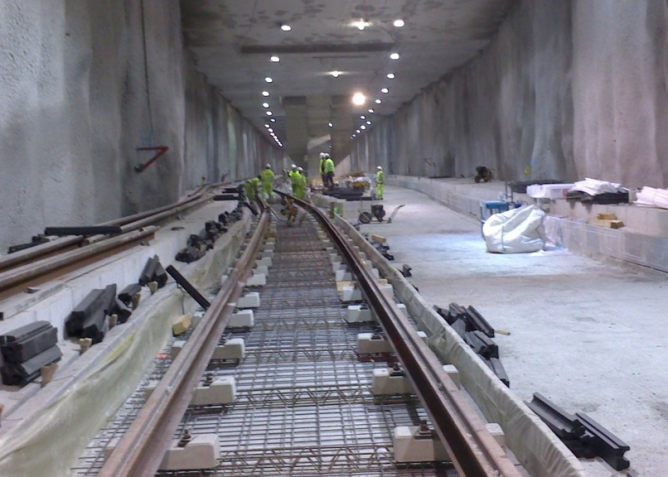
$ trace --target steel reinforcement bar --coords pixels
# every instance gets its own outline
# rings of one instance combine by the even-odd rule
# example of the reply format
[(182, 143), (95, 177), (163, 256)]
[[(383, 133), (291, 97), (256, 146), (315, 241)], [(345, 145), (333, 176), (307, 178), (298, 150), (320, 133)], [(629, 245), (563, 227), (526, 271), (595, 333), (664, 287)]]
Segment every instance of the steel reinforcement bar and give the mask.
[(346, 238), (320, 210), (303, 201), (295, 199), (295, 203), (311, 212), (328, 233), (350, 267), (369, 303), (374, 310), (382, 326), (429, 416), (438, 434), (460, 475), (468, 477), (517, 477), (521, 475), (506, 453), (490, 434), (480, 417), (443, 369), (443, 365), (425, 342), (418, 336), (416, 331), (397, 306), (393, 299), (381, 291), (378, 283), (348, 242)]
[(212, 356), (216, 346), (234, 308), (231, 304), (242, 292), (241, 282), (247, 277), (251, 270), (262, 240), (266, 233), (270, 219), (269, 213), (265, 209), (260, 217), (253, 234), (240, 258), (214, 300), (190, 338), (154, 391), (124, 436), (118, 443), (98, 475), (100, 477), (130, 477), (154, 475), (159, 467), (165, 452), (170, 446), (175, 432), (192, 398), (194, 391)]

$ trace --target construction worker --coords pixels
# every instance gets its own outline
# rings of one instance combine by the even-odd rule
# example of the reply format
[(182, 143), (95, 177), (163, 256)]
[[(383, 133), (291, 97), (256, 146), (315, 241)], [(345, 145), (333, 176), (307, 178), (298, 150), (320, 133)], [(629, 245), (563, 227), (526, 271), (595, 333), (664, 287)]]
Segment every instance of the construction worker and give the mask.
[(334, 162), (328, 154), (325, 160), (325, 171), (327, 178), (327, 183), (326, 187), (333, 188), (334, 184), (334, 174), (335, 166)]
[(292, 193), (296, 198), (300, 187), (300, 185), (302, 180), (302, 176), (299, 172), (297, 166), (293, 164), (293, 169), (289, 172), (289, 176), (292, 188)]
[(261, 176), (257, 176), (257, 177), (250, 179), (244, 183), (244, 192), (246, 196), (251, 203), (255, 201), (257, 197), (260, 190)]
[(376, 181), (376, 198), (379, 200), (383, 200), (384, 178), (384, 174), (383, 170), (381, 166), (377, 166)]
[(270, 164), (267, 164), (265, 168), (261, 173), (262, 189), (262, 200), (269, 201), (273, 200), (273, 182), (275, 175), (272, 169)]
[(296, 176), (296, 185), (297, 186), (293, 185), (293, 192), (295, 197), (304, 201), (306, 197), (305, 191), (306, 193), (306, 185), (307, 183), (303, 168), (299, 166)]
[(327, 156), (327, 154), (325, 153), (320, 153), (319, 157), (320, 157), (319, 171), (320, 171), (323, 187), (325, 187), (327, 183), (327, 176), (325, 170), (325, 164)]

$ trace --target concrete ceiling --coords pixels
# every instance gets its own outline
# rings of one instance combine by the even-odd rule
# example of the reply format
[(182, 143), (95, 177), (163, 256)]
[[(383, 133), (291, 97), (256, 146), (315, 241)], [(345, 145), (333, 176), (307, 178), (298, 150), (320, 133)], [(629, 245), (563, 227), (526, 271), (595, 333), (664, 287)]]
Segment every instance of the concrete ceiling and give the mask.
[[(267, 135), (268, 109), (277, 121), (271, 124), (293, 159), (300, 159), (306, 150), (305, 140), (331, 133), (333, 146), (338, 143), (338, 156), (343, 158), (349, 149), (351, 133), (363, 123), (358, 117), (363, 113), (373, 122), (374, 118), (393, 114), (423, 88), (473, 58), (488, 42), (516, 0), (181, 0), (183, 27), (187, 45), (196, 54), (198, 67), (237, 109)], [(359, 90), (368, 96), (367, 104), (361, 108), (341, 99), (350, 98)], [(369, 24), (361, 31), (351, 23), (362, 19)], [(392, 24), (397, 19), (404, 19), (405, 25), (399, 29)], [(281, 30), (281, 24), (291, 25), (292, 31), (286, 32)], [(398, 53), (401, 58), (392, 61), (390, 53)], [(333, 70), (342, 72), (338, 78), (332, 77)], [(279, 56), (280, 62), (270, 61), (272, 55)], [(268, 98), (261, 96), (262, 91), (271, 92)], [(274, 81), (268, 85), (264, 77), (271, 77)], [(387, 79), (387, 73), (394, 73), (395, 79)], [(386, 95), (380, 91), (383, 87), (390, 89)], [(351, 117), (341, 121), (342, 114)], [(368, 108), (375, 109), (369, 116)]]

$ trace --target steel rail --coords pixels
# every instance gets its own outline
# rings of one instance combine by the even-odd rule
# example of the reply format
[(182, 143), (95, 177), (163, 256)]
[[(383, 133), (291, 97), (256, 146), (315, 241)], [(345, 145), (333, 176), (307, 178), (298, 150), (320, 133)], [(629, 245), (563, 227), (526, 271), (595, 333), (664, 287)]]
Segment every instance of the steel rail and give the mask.
[(463, 477), (521, 477), (520, 473), (504, 451), (491, 435), (475, 410), (445, 372), (442, 364), (399, 309), (392, 298), (383, 293), (373, 275), (353, 249), (346, 238), (320, 210), (301, 200), (295, 198), (295, 203), (312, 213), (325, 229), (336, 245), (358, 280), (361, 288), (379, 319), (383, 328), (414, 387), (453, 463)]
[(9, 290), (23, 285), (30, 284), (50, 278), (52, 274), (61, 270), (68, 270), (73, 266), (95, 257), (101, 256), (135, 244), (153, 236), (159, 227), (148, 227), (144, 229), (113, 237), (101, 242), (48, 257), (36, 263), (31, 263), (0, 273), (0, 294), (4, 294)]
[(98, 477), (133, 477), (154, 475), (162, 462), (165, 452), (172, 444), (174, 435), (190, 402), (234, 308), (230, 303), (240, 295), (243, 287), (240, 283), (249, 274), (270, 220), (269, 213), (265, 210), (262, 214), (251, 238), (243, 253), (211, 305), (187, 342), (182, 351), (174, 361), (128, 430), (118, 443), (100, 471)]

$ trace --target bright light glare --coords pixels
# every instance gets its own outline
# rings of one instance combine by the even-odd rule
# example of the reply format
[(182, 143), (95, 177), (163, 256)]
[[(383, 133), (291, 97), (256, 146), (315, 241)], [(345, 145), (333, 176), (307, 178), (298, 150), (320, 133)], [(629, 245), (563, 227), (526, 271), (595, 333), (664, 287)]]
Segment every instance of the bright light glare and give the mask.
[(281, 26), (281, 30), (287, 32), (292, 30), (291, 26), (286, 24), (282, 24)]
[(370, 125), (373, 123), (370, 121), (366, 121), (366, 124)]
[(364, 105), (366, 101), (366, 99), (365, 95), (360, 92), (358, 92), (353, 95), (352, 102), (356, 105)]
[(262, 96), (267, 97), (271, 94), (267, 91), (263, 91), (262, 94)]
[(266, 114), (266, 115), (271, 116), (272, 116), (273, 113), (271, 111), (267, 111)]
[(263, 102), (263, 107), (266, 108), (270, 107), (269, 106), (269, 104), (265, 102), (264, 104)]
[(396, 76), (392, 73), (388, 73), (387, 76), (388, 79), (394, 79), (395, 77)]
[(331, 129), (333, 126), (334, 125), (330, 122), (329, 121), (328, 125)]
[(389, 92), (388, 88), (383, 88), (382, 87), (381, 92), (385, 94), (389, 93)]
[(341, 72), (339, 71), (334, 71), (330, 74), (335, 78), (338, 78), (341, 74)]
[(363, 120), (366, 119), (364, 115), (361, 115), (360, 118), (361, 119)]
[(398, 28), (404, 27), (405, 23), (402, 19), (398, 19), (394, 21), (393, 25)]
[(374, 109), (369, 109), (368, 112), (370, 113), (374, 113)]
[(365, 124), (364, 126), (363, 124), (360, 128), (360, 129), (365, 130), (366, 128)]
[(375, 102), (376, 104), (380, 104), (383, 102), (379, 99), (376, 99)]
[(277, 56), (271, 56), (271, 59), (270, 57), (271, 62), (279, 62), (280, 60), (281, 59)]
[(274, 80), (270, 77), (266, 77), (265, 80), (268, 83), (272, 83), (273, 81)]
[(276, 119), (272, 118), (269, 120), (272, 122), (276, 122)]
[(398, 53), (392, 53), (390, 56), (391, 59), (393, 60), (397, 60), (401, 57), (400, 56)]

